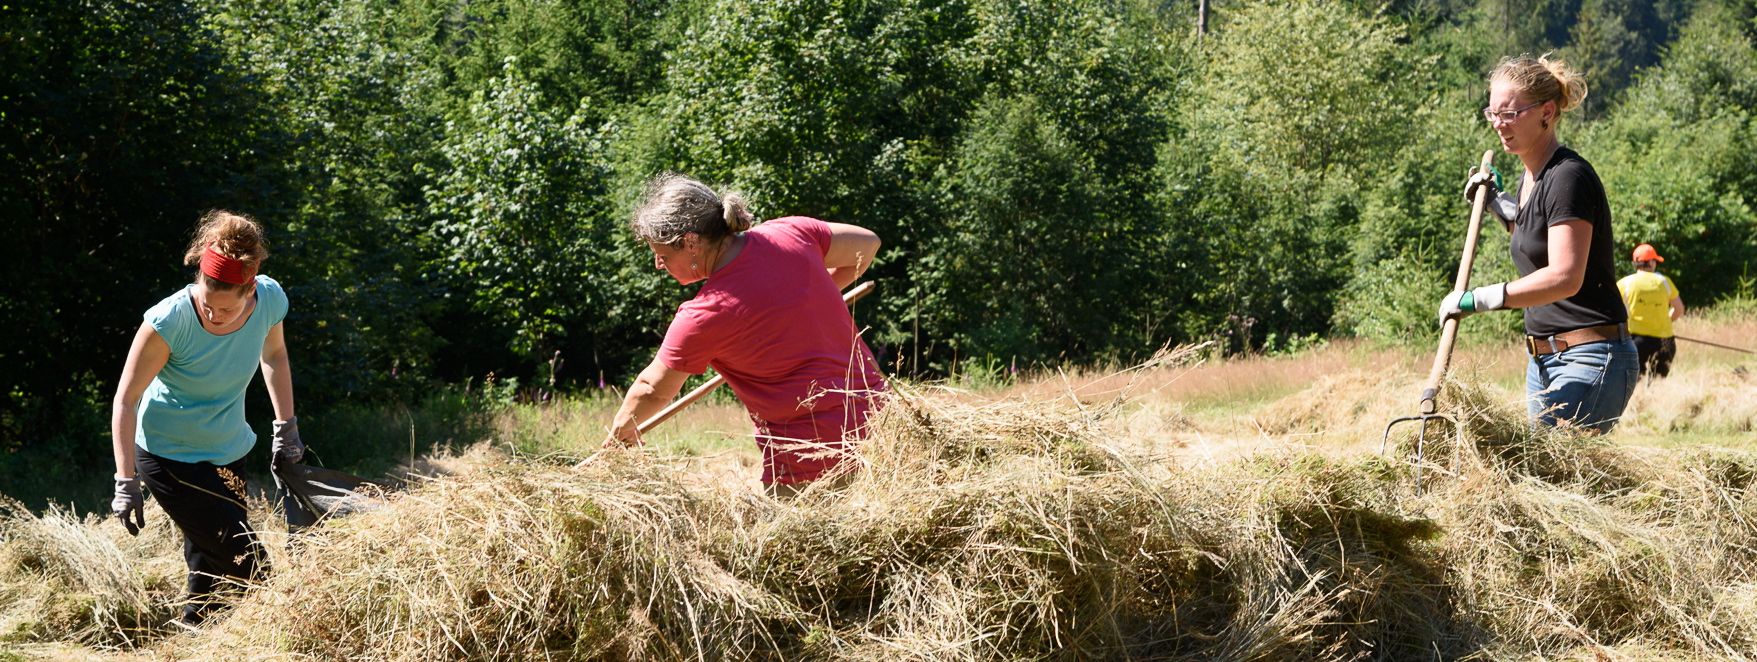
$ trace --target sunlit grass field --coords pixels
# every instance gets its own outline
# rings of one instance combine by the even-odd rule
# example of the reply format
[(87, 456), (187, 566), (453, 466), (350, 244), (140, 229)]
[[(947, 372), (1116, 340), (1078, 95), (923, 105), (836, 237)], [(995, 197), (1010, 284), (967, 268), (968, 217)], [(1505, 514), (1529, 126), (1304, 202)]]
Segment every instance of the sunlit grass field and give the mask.
[[(1091, 401), (1120, 397), (1128, 401), (1124, 435), (1142, 443), (1172, 446), (1234, 444), (1248, 450), (1283, 445), (1346, 451), (1366, 448), (1362, 436), (1374, 439), (1391, 418), (1417, 413), (1420, 386), (1435, 359), (1431, 349), (1375, 346), (1345, 339), (1292, 355), (1200, 360), (1187, 365), (1131, 370), (1119, 367), (1024, 375), (1011, 380), (982, 375), (924, 385), (949, 396), (973, 401), (1072, 398)], [(1682, 341), (1669, 379), (1641, 381), (1624, 420), (1609, 437), (1618, 444), (1661, 447), (1714, 446), (1757, 449), (1757, 356)], [(601, 439), (618, 402), (613, 391), (598, 396), (508, 409), (494, 418), (494, 437), (524, 453), (590, 454)], [(756, 456), (747, 415), (724, 387), (712, 398), (690, 408), (647, 436), (648, 451), (669, 456), (755, 465)], [(1526, 355), (1517, 343), (1463, 344), (1455, 351), (1450, 373), (1454, 379), (1489, 385), (1511, 406), (1522, 402)], [(1757, 346), (1757, 320), (1732, 315), (1713, 319), (1687, 318), (1678, 323), (1677, 334), (1732, 346)]]
[[(724, 390), (649, 434), (645, 450), (608, 452), (584, 470), (569, 467), (599, 450), (618, 392), (532, 399), (489, 384), (436, 394), (420, 407), (347, 411), (311, 421), (311, 444), (340, 466), (410, 480), (381, 510), (332, 523), (293, 546), (265, 498), (253, 502), (277, 574), (199, 634), (170, 627), (183, 572), (175, 529), (154, 505), (138, 539), (97, 515), (0, 506), (0, 659), (424, 659), (447, 658), (680, 659), (712, 654), (767, 659), (1008, 659), (1052, 656), (1187, 659), (1348, 659), (1370, 651), (1492, 659), (1746, 659), (1757, 638), (1757, 515), (1749, 495), (1757, 469), (1757, 381), (1749, 354), (1685, 344), (1670, 378), (1640, 385), (1623, 423), (1605, 438), (1531, 429), (1522, 412), (1522, 350), (1509, 343), (1462, 346), (1441, 405), (1464, 422), (1465, 445), (1435, 439), (1422, 474), (1413, 473), (1408, 433), (1378, 453), (1386, 422), (1414, 412), (1431, 352), (1336, 341), (1296, 354), (1224, 359), (1187, 346), (1141, 365), (1018, 375), (976, 370), (939, 383), (900, 383), (850, 485), (784, 502), (762, 495), (748, 417)], [(1757, 318), (1723, 313), (1680, 325), (1680, 334), (1741, 347), (1757, 336)]]

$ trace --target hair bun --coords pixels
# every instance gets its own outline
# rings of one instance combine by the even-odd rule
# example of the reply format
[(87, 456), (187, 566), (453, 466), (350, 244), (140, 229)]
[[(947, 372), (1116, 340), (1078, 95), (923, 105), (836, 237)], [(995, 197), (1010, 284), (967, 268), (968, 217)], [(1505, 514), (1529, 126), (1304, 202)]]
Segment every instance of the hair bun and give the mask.
[(694, 233), (707, 240), (717, 242), (732, 234), (748, 230), (754, 222), (743, 198), (735, 193), (717, 193), (706, 184), (681, 174), (666, 172), (649, 181), (643, 201), (630, 220), (630, 227), (638, 238), (651, 243), (675, 246), (686, 234)]
[(733, 233), (747, 231), (752, 225), (752, 216), (748, 210), (742, 197), (738, 193), (728, 192), (722, 195), (722, 214), (728, 230)]
[(264, 231), (260, 223), (248, 215), (225, 210), (215, 209), (207, 212), (201, 218), (194, 236), (185, 253), (185, 264), (192, 265), (198, 264), (204, 251), (211, 246), (224, 255), (257, 267), (268, 258), (267, 244)]
[(1580, 73), (1572, 69), (1562, 60), (1546, 54), (1534, 58), (1528, 54), (1504, 58), (1490, 75), (1490, 80), (1510, 83), (1525, 101), (1534, 103), (1555, 102), (1558, 114), (1577, 108), (1587, 95), (1587, 87)]
[(1588, 88), (1582, 76), (1577, 72), (1569, 68), (1565, 62), (1558, 58), (1553, 59), (1546, 54), (1538, 59), (1555, 79), (1559, 94), (1556, 100), (1559, 111), (1566, 112), (1580, 105), (1587, 96)]

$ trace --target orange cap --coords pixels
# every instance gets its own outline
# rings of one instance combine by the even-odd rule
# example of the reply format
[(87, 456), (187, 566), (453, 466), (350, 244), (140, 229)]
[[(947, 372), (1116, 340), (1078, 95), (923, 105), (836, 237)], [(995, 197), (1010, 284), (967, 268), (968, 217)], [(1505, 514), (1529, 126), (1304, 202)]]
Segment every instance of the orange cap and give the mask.
[(1664, 260), (1650, 244), (1644, 243), (1637, 246), (1633, 251), (1632, 259), (1637, 262), (1646, 261), (1664, 262)]

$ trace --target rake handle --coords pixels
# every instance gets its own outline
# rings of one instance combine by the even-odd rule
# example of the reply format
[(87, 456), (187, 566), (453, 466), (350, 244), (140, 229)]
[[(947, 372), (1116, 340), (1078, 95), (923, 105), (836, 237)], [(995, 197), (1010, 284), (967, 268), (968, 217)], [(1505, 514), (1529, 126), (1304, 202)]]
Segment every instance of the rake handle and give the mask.
[(1719, 348), (1750, 354), (1757, 354), (1757, 351), (1698, 339), (1675, 335), (1674, 339), (1707, 345)]
[[(1455, 317), (1444, 321), (1438, 349), (1429, 375), (1422, 390), (1420, 408), (1421, 414), (1434, 414), (1437, 410), (1437, 398), (1448, 369), (1457, 334), (1460, 319)], [(1482, 217), (1490, 196), (1490, 187), (1480, 186), (1472, 203), (1472, 210), (1462, 255), (1455, 281), (1453, 291), (1462, 291), (1469, 287), (1470, 276), (1476, 253)], [(1486, 171), (1492, 166), (1493, 150), (1483, 152), (1480, 171)]]
[[(671, 418), (678, 412), (703, 398), (725, 382), (723, 376), (717, 375), (667, 406), (644, 421), (638, 424), (637, 428), (640, 433), (644, 434)], [(844, 304), (852, 304), (876, 289), (876, 285), (869, 280), (843, 293)]]

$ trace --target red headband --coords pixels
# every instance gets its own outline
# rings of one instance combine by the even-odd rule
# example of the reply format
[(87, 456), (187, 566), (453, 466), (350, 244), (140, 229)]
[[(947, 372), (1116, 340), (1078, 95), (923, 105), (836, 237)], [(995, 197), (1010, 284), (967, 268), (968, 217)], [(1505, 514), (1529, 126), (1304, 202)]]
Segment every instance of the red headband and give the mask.
[(245, 262), (220, 253), (214, 245), (210, 244), (203, 253), (200, 265), (201, 273), (221, 282), (233, 285), (244, 285), (250, 282), (254, 276), (253, 270), (248, 267)]

